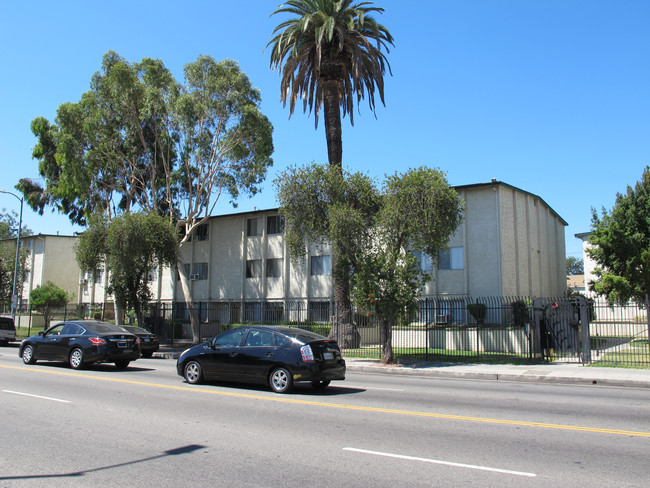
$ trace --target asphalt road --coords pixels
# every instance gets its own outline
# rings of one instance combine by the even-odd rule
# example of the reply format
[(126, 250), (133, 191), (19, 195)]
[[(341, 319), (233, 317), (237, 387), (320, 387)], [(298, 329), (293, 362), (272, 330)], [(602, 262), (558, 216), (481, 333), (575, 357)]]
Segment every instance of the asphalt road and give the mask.
[(175, 360), (140, 359), (125, 371), (117, 371), (110, 365), (101, 365), (79, 372), (60, 364), (23, 365), (15, 348), (0, 348), (0, 451), (0, 487), (29, 486), (127, 486), (330, 487), (563, 486), (647, 486), (650, 445), (650, 391), (645, 389), (567, 386), (361, 374), (352, 374), (323, 392), (302, 385), (289, 395), (275, 395), (263, 387), (218, 384), (188, 385), (175, 373)]

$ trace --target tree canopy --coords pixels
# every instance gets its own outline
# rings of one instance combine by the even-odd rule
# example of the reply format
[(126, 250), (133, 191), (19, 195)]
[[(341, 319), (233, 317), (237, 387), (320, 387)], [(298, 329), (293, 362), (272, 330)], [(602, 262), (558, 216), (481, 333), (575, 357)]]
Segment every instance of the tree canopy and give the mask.
[[(260, 110), (261, 96), (235, 62), (227, 59), (218, 63), (208, 55), (184, 66), (184, 82), (179, 84), (161, 60), (146, 58), (137, 63), (130, 63), (112, 50), (104, 55), (101, 69), (92, 77), (90, 89), (75, 103), (65, 103), (59, 106), (54, 124), (39, 116), (32, 123), (32, 130), (38, 140), (32, 155), (39, 163), (39, 173), (46, 184), (24, 178), (18, 185), (29, 205), (41, 214), (47, 206), (67, 215), (72, 222), (85, 226), (91, 214), (103, 213), (110, 219), (133, 210), (163, 215), (179, 229), (181, 246), (190, 239), (195, 229), (210, 216), (221, 196), (226, 196), (234, 206), (242, 194), (256, 194), (272, 162), (272, 125)], [(194, 339), (198, 340), (198, 322), (192, 303), (191, 289), (182, 263), (178, 263), (181, 285), (193, 325)]]
[(151, 274), (163, 266), (174, 266), (178, 258), (178, 241), (175, 229), (164, 217), (153, 214), (131, 213), (121, 215), (111, 221), (102, 216), (95, 216), (90, 219), (89, 229), (80, 235), (76, 248), (77, 261), (82, 269), (94, 272), (103, 264), (110, 270), (109, 292), (113, 294), (116, 302), (121, 310), (133, 309), (141, 326), (143, 322), (143, 308), (151, 298), (150, 279)]
[(380, 100), (384, 104), (384, 73), (391, 68), (382, 49), (389, 53), (388, 46), (393, 44), (393, 39), (388, 30), (374, 19), (373, 13), (382, 13), (383, 9), (366, 2), (355, 3), (351, 0), (291, 0), (282, 4), (272, 15), (289, 14), (293, 16), (282, 22), (274, 29), (271, 40), (266, 47), (271, 46), (270, 67), (281, 69), (281, 98), (284, 104), (289, 103), (290, 117), (293, 112), (297, 101), (302, 99), (304, 111), (313, 112), (317, 128), (320, 111), (324, 107), (329, 162), (340, 166), (342, 162), (341, 115), (349, 114), (352, 125), (355, 97), (357, 104), (366, 96), (373, 113), (375, 108), (375, 91), (379, 94)]
[(592, 215), (592, 230), (588, 240), (593, 246), (587, 251), (597, 264), (595, 271), (597, 280), (589, 286), (599, 294), (607, 297), (609, 301), (625, 303), (631, 299), (644, 304), (650, 291), (650, 167), (645, 167), (641, 180), (636, 183), (634, 187), (628, 186), (626, 193), (618, 193), (613, 207), (610, 212), (603, 208), (600, 217), (594, 209)]
[(584, 260), (571, 256), (566, 258), (566, 263), (567, 275), (579, 275), (584, 273)]
[(30, 307), (43, 315), (45, 324), (45, 328), (48, 328), (51, 319), (56, 310), (65, 307), (73, 297), (55, 284), (49, 281), (44, 284), (36, 287), (30, 293)]
[[(429, 253), (434, 263), (462, 219), (462, 202), (456, 191), (450, 188), (443, 173), (436, 169), (420, 168), (388, 177), (381, 191), (368, 175), (357, 173), (350, 174), (330, 165), (313, 164), (303, 167), (290, 167), (276, 178), (275, 182), (281, 207), (280, 212), (285, 216), (285, 237), (290, 254), (294, 260), (304, 258), (309, 244), (316, 242), (329, 243), (336, 258), (333, 262), (332, 271), (335, 286), (345, 286), (359, 306), (372, 311), (382, 322), (385, 362), (392, 362), (391, 329), (399, 314), (403, 314), (413, 307), (422, 285), (428, 276), (422, 272), (413, 253)], [(344, 347), (356, 347), (358, 333), (350, 320), (336, 320), (339, 312), (337, 305), (332, 334)], [(348, 303), (344, 310), (348, 311), (352, 308)]]

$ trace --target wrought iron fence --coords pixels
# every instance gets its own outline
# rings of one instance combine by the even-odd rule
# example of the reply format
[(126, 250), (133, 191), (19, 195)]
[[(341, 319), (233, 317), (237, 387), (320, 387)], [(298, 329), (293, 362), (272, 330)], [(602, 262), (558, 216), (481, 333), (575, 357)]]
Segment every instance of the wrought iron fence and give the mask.
[[(392, 344), (395, 359), (402, 362), (409, 360), (526, 363), (533, 361), (570, 361), (610, 366), (650, 367), (650, 345), (648, 341), (648, 319), (645, 305), (613, 306), (602, 300), (578, 301), (568, 298), (488, 297), (477, 298), (459, 297), (432, 297), (419, 300), (414, 312), (402, 315), (392, 327)], [(196, 302), (195, 308), (199, 321), (199, 336), (202, 341), (230, 328), (245, 324), (286, 325), (308, 329), (326, 336), (330, 334), (336, 310), (332, 300), (295, 299), (291, 300), (226, 301)], [(187, 309), (184, 303), (151, 303), (146, 309), (143, 326), (159, 336), (162, 345), (179, 348), (192, 342), (193, 334)], [(379, 322), (373, 311), (354, 308), (351, 312), (351, 322), (355, 325), (358, 340), (351, 344), (344, 344), (344, 354), (350, 357), (381, 358), (384, 354)], [(92, 318), (108, 321), (115, 319), (112, 305), (94, 304), (68, 305), (52, 315), (52, 322), (77, 318)], [(15, 320), (19, 335), (24, 336), (43, 330), (43, 317), (34, 310), (19, 309)]]

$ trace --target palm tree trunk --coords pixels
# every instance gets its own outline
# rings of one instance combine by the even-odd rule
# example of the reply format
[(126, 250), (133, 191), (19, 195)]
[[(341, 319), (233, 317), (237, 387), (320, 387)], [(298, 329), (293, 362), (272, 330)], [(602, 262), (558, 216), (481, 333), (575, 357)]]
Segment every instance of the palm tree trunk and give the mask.
[(325, 128), (328, 152), (328, 160), (331, 165), (342, 166), (342, 131), (341, 126), (339, 84), (338, 80), (326, 80), (323, 87), (324, 98), (323, 102), (324, 108)]

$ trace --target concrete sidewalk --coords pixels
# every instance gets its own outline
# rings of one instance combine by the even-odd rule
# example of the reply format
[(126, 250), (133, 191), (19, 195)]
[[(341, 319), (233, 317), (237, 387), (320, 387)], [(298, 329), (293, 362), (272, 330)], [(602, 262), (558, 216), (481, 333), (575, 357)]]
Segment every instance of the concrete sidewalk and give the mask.
[[(378, 359), (345, 358), (347, 370), (353, 372), (400, 375), (410, 375), (439, 378), (472, 379), (500, 381), (516, 381), (536, 383), (571, 384), (646, 388), (650, 388), (650, 369), (602, 368), (563, 363), (520, 365), (467, 364), (432, 362), (416, 362), (387, 366), (381, 365)], [(154, 357), (177, 359), (182, 349), (163, 349), (154, 353)]]

